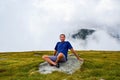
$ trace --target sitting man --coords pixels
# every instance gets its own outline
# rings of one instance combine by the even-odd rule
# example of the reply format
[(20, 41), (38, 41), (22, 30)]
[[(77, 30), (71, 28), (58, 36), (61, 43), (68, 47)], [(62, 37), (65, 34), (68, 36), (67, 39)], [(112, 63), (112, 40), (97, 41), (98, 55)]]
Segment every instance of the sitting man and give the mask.
[(78, 60), (82, 61), (84, 60), (80, 58), (76, 53), (70, 43), (71, 42), (65, 41), (65, 34), (60, 34), (60, 42), (57, 43), (55, 47), (54, 56), (43, 55), (43, 57), (41, 57), (51, 65), (56, 66), (58, 69), (60, 67), (59, 62), (66, 62), (67, 60), (68, 50), (70, 49), (73, 54), (74, 52), (74, 54), (77, 58)]

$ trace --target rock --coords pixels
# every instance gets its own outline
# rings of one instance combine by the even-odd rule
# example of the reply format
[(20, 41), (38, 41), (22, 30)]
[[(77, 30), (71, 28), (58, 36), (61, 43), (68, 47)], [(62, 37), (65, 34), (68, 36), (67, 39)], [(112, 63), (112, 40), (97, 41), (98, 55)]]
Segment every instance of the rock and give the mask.
[(0, 58), (0, 60), (6, 60), (8, 58)]
[(64, 72), (68, 74), (72, 74), (73, 73), (77, 70), (80, 69), (80, 68), (83, 63), (83, 61), (78, 61), (75, 56), (71, 55), (68, 56), (68, 61), (63, 63), (60, 63), (60, 68), (56, 68), (55, 66), (51, 66), (46, 62), (40, 64), (39, 68), (39, 72), (43, 74), (53, 73), (51, 72), (56, 71)]

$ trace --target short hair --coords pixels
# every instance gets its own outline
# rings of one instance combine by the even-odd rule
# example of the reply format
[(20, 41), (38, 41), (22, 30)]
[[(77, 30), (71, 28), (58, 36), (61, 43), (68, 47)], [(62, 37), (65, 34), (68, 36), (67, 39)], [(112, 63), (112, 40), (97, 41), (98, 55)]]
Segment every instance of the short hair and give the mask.
[(62, 36), (66, 37), (65, 34), (60, 34), (60, 36)]

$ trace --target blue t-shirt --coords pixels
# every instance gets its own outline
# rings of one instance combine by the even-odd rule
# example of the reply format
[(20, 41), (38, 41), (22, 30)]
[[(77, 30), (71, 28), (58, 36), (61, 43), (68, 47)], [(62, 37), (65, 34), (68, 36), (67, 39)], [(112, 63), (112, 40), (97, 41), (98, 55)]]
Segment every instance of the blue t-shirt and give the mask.
[(63, 53), (65, 56), (67, 61), (68, 48), (69, 49), (73, 48), (69, 41), (65, 41), (63, 42), (58, 42), (55, 47), (55, 51), (56, 50), (58, 54), (61, 53)]

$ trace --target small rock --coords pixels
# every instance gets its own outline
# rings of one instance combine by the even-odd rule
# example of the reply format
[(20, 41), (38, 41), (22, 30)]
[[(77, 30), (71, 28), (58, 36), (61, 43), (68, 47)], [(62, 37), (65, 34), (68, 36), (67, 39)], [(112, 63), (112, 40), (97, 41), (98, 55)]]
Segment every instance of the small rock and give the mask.
[(100, 80), (106, 80), (102, 78), (101, 78)]
[(6, 60), (8, 58), (0, 58), (0, 60)]

